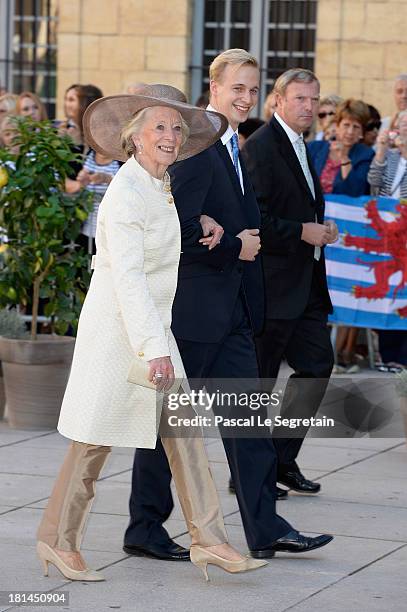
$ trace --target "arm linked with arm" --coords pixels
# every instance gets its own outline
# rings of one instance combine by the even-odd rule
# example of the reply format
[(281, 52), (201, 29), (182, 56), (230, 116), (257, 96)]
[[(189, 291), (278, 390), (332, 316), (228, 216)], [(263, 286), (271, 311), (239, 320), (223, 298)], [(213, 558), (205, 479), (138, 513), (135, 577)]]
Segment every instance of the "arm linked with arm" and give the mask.
[[(193, 257), (195, 261), (218, 268), (222, 268), (227, 264), (238, 259), (242, 245), (241, 240), (225, 231), (220, 242), (216, 247), (209, 251), (208, 247), (198, 242), (203, 236), (202, 227), (200, 221), (200, 216), (205, 213), (205, 204), (213, 179), (213, 170), (211, 157), (207, 150), (197, 155), (174, 165), (171, 170), (171, 178), (172, 192), (175, 200), (181, 228), (181, 248), (183, 253)], [(215, 214), (214, 219), (218, 221)]]

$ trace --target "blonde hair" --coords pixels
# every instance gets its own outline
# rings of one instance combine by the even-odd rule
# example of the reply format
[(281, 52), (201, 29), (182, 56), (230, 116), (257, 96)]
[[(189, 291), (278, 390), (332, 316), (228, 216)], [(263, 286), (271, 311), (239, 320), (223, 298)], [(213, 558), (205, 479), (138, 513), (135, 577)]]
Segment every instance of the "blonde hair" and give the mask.
[[(135, 153), (136, 149), (132, 138), (134, 134), (139, 134), (143, 126), (147, 112), (151, 107), (150, 107), (139, 110), (127, 123), (121, 130), (120, 137), (121, 146), (126, 155), (129, 157)], [(180, 112), (181, 118), (181, 124), (182, 138), (181, 147), (186, 143), (190, 133), (190, 129)]]
[(44, 105), (40, 99), (34, 92), (24, 91), (18, 95), (16, 106), (16, 114), (21, 115), (21, 111), (22, 101), (24, 98), (28, 98), (32, 100), (37, 106), (40, 112), (40, 121), (46, 120), (48, 119), (46, 110)]
[(12, 113), (15, 111), (18, 97), (17, 95), (10, 93), (6, 93), (1, 96), (0, 97), (0, 104), (4, 104), (6, 108), (6, 112), (8, 113)]
[(284, 96), (286, 92), (288, 85), (293, 82), (305, 83), (309, 83), (316, 82), (319, 86), (319, 81), (316, 76), (313, 72), (307, 69), (299, 68), (294, 68), (288, 70), (278, 77), (275, 83), (273, 88), (273, 92), (282, 96)]
[(269, 121), (273, 115), (274, 111), (273, 107), (275, 108), (276, 104), (276, 100), (274, 88), (267, 96), (264, 102), (263, 109), (263, 114), (265, 121)]
[(17, 116), (12, 114), (6, 114), (0, 121), (0, 133), (7, 129), (12, 129), (16, 131), (17, 132), (18, 131), (16, 119), (17, 119)]
[(225, 68), (229, 65), (240, 67), (244, 65), (249, 65), (258, 68), (260, 67), (256, 58), (243, 49), (236, 48), (234, 49), (228, 49), (217, 56), (212, 62), (209, 69), (209, 76), (211, 81), (220, 82)]

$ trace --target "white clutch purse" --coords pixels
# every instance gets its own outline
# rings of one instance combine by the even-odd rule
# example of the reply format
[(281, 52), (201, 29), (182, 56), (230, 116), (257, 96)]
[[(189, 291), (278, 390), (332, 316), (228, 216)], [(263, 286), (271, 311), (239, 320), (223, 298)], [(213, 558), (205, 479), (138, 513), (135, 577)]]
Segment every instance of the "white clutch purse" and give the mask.
[[(135, 358), (132, 363), (128, 374), (127, 381), (134, 384), (156, 390), (156, 386), (153, 382), (149, 380), (149, 364), (142, 359)], [(170, 389), (165, 391), (166, 394), (173, 393), (177, 393), (184, 382), (182, 378), (175, 378), (174, 382)]]

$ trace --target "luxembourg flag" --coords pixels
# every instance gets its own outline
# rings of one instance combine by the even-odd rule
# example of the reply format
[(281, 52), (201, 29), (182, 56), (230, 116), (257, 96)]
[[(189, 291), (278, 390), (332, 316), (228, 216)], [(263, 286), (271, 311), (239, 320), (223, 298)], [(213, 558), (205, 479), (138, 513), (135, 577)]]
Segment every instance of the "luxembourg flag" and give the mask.
[(326, 206), (324, 218), (334, 220), (338, 226), (340, 237), (336, 243), (325, 248), (329, 291), (334, 309), (329, 321), (339, 324), (380, 329), (400, 329), (407, 330), (407, 202), (388, 198), (365, 196), (357, 198), (333, 194), (325, 195)]

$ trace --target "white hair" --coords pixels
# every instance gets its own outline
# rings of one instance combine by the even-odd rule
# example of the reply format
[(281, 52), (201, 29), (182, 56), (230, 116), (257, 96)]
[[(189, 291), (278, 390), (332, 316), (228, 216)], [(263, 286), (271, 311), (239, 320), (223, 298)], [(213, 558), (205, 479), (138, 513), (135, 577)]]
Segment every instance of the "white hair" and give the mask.
[[(132, 136), (141, 132), (146, 116), (150, 108), (155, 108), (153, 107), (147, 107), (137, 112), (136, 114), (123, 128), (120, 135), (122, 150), (130, 157), (135, 152), (136, 148), (133, 141)], [(190, 129), (180, 112), (181, 120), (182, 140), (181, 147), (186, 143), (190, 133)]]

